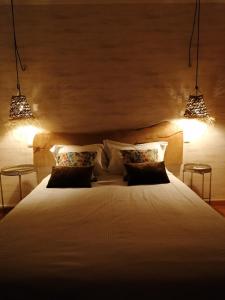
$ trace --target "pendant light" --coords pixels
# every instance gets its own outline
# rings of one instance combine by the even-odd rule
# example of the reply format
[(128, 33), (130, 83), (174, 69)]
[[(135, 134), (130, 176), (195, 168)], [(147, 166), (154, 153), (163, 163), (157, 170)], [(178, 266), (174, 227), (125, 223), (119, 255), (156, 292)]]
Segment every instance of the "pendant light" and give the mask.
[(19, 78), (19, 66), (23, 72), (24, 70), (25, 72), (25, 68), (23, 65), (20, 57), (19, 50), (17, 44), (16, 33), (15, 24), (14, 7), (13, 0), (11, 0), (11, 12), (12, 16), (13, 34), (14, 47), (15, 59), (16, 72), (17, 84), (17, 94), (16, 96), (12, 96), (10, 106), (9, 119), (12, 120), (18, 120), (29, 119), (34, 118), (33, 114), (25, 96), (21, 94), (21, 88)]
[(191, 51), (195, 29), (196, 25), (197, 27), (197, 37), (196, 56), (196, 60), (195, 81), (195, 93), (189, 96), (186, 106), (184, 117), (190, 119), (197, 119), (203, 121), (205, 121), (210, 123), (214, 120), (213, 119), (209, 114), (206, 106), (204, 100), (203, 94), (200, 93), (199, 88), (199, 55), (200, 33), (200, 14), (201, 4), (200, 0), (196, 0), (195, 7), (193, 26), (190, 40), (189, 51), (189, 67), (191, 67)]

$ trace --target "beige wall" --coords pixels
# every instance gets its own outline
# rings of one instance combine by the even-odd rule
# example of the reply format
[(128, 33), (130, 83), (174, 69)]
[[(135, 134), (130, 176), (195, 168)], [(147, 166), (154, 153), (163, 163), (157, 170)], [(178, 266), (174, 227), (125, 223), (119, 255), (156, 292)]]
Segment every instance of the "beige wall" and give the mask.
[[(126, 128), (135, 128), (149, 125), (164, 120), (172, 120), (180, 117), (183, 112), (185, 100), (194, 87), (194, 70), (188, 68), (188, 44), (193, 14), (193, 4), (138, 4), (92, 5), (46, 5), (20, 6), (16, 7), (16, 16), (18, 43), (27, 69), (21, 80), (23, 90), (31, 104), (37, 103), (39, 107), (38, 116), (44, 128), (51, 131), (74, 131), (81, 132)], [(185, 144), (184, 161), (197, 161), (209, 163), (213, 166), (213, 199), (225, 199), (224, 175), (225, 171), (225, 134), (225, 108), (224, 104), (225, 88), (225, 41), (224, 37), (225, 31), (225, 4), (203, 4), (201, 22), (201, 89), (204, 93), (207, 105), (211, 113), (216, 119), (215, 125), (201, 139), (190, 144)], [(7, 121), (10, 97), (16, 90), (10, 11), (10, 7), (2, 5), (0, 9), (0, 26), (1, 30), (0, 51), (0, 108), (0, 167), (11, 164), (32, 162), (32, 151), (12, 136), (5, 125)], [(17, 183), (15, 178), (4, 178), (4, 186), (7, 203), (16, 202)], [(26, 194), (35, 181), (26, 176), (24, 190)], [(199, 183), (196, 179), (197, 189)]]

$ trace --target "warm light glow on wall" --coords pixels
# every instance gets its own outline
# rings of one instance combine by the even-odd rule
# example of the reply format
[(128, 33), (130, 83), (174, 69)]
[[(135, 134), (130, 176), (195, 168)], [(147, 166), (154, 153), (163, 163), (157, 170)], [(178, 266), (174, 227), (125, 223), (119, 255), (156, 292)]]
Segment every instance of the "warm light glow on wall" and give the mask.
[(28, 146), (32, 146), (34, 136), (38, 133), (44, 130), (42, 130), (42, 129), (33, 125), (20, 125), (12, 129), (13, 137), (17, 140), (28, 145)]
[(177, 122), (176, 123), (182, 128), (184, 136), (184, 142), (190, 142), (199, 139), (206, 131), (208, 127), (208, 124), (204, 122), (194, 119), (180, 119), (182, 120), (177, 120)]

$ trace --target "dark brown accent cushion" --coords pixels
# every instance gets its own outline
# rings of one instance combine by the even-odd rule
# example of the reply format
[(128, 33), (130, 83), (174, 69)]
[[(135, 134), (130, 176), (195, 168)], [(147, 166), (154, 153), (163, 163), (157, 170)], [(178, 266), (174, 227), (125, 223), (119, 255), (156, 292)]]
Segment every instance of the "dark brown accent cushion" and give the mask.
[(77, 167), (57, 166), (53, 166), (51, 176), (47, 185), (47, 188), (89, 188), (91, 187), (91, 183), (93, 168), (93, 166), (85, 167)]
[(128, 184), (129, 186), (134, 185), (140, 185), (161, 184), (168, 183), (170, 182), (166, 172), (165, 166), (164, 162), (150, 162), (146, 163), (131, 163), (125, 164), (125, 166), (127, 173), (127, 178)]

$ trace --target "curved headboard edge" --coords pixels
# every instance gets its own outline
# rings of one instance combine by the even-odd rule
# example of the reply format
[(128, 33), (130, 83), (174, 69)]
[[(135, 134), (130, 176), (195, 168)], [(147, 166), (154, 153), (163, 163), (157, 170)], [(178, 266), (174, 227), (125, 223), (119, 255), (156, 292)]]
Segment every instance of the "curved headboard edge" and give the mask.
[(167, 141), (168, 145), (165, 157), (165, 161), (166, 165), (175, 175), (179, 174), (180, 169), (183, 159), (183, 133), (177, 125), (168, 121), (163, 121), (163, 122), (147, 127), (135, 129), (118, 130), (105, 132), (89, 133), (62, 133), (58, 132), (54, 133), (39, 133), (34, 137), (33, 146), (33, 160), (38, 172), (38, 178), (40, 180), (50, 173), (52, 167), (55, 163), (52, 153), (48, 150), (55, 144), (75, 144), (80, 145), (100, 143), (105, 139), (110, 139), (132, 144), (143, 143), (162, 140)]

